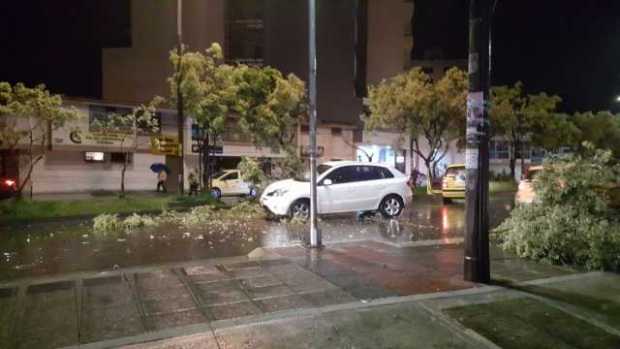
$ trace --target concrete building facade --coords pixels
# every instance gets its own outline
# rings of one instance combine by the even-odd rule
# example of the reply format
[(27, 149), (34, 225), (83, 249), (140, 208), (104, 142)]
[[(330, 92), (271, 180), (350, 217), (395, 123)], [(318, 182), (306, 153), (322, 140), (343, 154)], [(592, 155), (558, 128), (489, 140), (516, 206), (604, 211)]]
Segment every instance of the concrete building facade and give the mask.
[[(125, 110), (158, 96), (169, 96), (167, 80), (174, 70), (169, 61), (169, 54), (176, 44), (176, 0), (130, 0), (130, 39), (124, 44), (102, 49), (102, 100), (66, 100), (67, 104), (76, 107), (84, 117), (79, 123), (54, 132), (47, 157), (37, 164), (33, 176), (33, 193), (42, 193), (103, 190), (117, 190), (120, 186), (120, 149), (117, 141), (99, 137), (91, 124), (93, 116), (103, 110)], [(319, 112), (318, 144), (322, 151), (321, 161), (357, 159), (361, 146), (388, 147), (397, 133), (369, 138), (364, 136), (362, 123), (360, 118), (366, 86), (397, 74), (407, 68), (412, 41), (410, 24), (413, 2), (406, 0), (318, 0), (318, 21), (317, 25)], [(308, 73), (307, 43), (308, 31), (307, 0), (183, 0), (183, 41), (190, 50), (203, 51), (216, 41), (224, 47), (226, 61), (274, 66), (285, 74), (292, 73), (307, 81)], [(155, 176), (149, 169), (150, 164), (161, 162), (176, 170), (178, 158), (153, 151), (146, 136), (138, 139), (141, 144), (131, 154), (126, 179), (127, 190), (154, 190)], [(234, 167), (240, 157), (276, 158), (280, 155), (263, 148), (257, 148), (244, 139), (224, 134), (217, 157), (219, 166)], [(192, 121), (190, 115), (185, 125), (185, 174), (199, 167), (199, 158), (195, 150), (196, 140), (192, 140)], [(162, 126), (160, 137), (176, 139), (177, 129), (175, 110), (162, 110), (160, 114)], [(301, 151), (308, 141), (307, 130), (301, 125), (296, 142)], [(394, 151), (398, 156), (374, 158), (396, 165), (404, 148)], [(81, 130), (81, 142), (75, 142), (70, 130), (77, 127)], [(169, 176), (168, 188), (175, 189), (176, 177), (175, 172)]]

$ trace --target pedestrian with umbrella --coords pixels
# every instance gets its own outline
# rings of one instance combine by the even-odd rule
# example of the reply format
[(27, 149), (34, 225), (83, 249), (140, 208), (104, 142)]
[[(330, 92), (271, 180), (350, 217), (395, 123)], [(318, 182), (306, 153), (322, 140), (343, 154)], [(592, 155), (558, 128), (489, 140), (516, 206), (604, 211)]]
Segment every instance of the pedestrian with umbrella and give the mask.
[(160, 187), (164, 193), (167, 193), (167, 189), (166, 184), (167, 176), (170, 172), (170, 170), (165, 164), (159, 163), (155, 163), (150, 166), (150, 169), (154, 172), (158, 174), (157, 178), (158, 180), (156, 192), (160, 192)]

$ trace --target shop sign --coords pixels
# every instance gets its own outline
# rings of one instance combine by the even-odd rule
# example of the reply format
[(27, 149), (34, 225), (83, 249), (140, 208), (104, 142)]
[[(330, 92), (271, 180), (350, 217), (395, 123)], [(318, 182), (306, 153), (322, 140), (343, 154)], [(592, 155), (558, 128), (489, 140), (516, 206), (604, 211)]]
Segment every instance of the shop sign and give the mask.
[(165, 155), (178, 156), (179, 152), (179, 147), (178, 137), (165, 135), (159, 135), (151, 138), (151, 153), (155, 155)]

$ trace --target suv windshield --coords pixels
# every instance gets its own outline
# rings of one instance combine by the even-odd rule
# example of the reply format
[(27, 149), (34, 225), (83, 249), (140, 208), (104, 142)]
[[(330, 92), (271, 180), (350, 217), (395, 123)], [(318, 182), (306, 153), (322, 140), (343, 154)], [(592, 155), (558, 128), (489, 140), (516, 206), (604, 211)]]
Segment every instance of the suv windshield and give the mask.
[[(317, 173), (319, 177), (321, 175), (333, 167), (323, 164), (317, 166)], [(303, 176), (296, 176), (294, 179), (298, 181), (305, 182), (309, 182), (310, 180), (310, 171), (306, 171)]]

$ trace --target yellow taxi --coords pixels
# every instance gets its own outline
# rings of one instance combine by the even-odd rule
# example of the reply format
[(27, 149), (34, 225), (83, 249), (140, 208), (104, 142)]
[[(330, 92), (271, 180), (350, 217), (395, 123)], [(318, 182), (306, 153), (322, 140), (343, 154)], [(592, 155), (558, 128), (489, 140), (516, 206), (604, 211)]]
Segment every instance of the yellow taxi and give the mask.
[(465, 199), (466, 183), (466, 169), (464, 164), (452, 164), (447, 167), (446, 173), (443, 178), (442, 183), (442, 189), (441, 193), (444, 204), (451, 204), (453, 199)]

